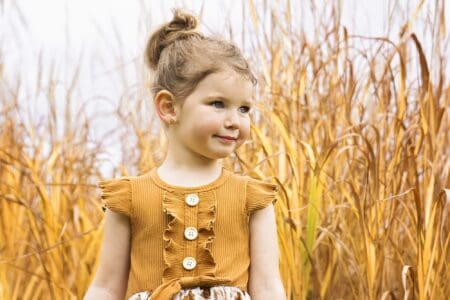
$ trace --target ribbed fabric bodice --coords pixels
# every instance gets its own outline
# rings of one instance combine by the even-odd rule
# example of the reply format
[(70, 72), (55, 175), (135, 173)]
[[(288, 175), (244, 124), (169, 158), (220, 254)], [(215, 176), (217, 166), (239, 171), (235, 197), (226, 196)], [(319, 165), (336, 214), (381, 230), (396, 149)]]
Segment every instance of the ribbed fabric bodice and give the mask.
[(127, 293), (127, 298), (136, 292), (147, 291), (152, 292), (152, 299), (167, 299), (184, 287), (226, 285), (235, 286), (247, 292), (248, 270), (250, 264), (248, 216), (256, 210), (276, 201), (277, 186), (246, 176), (237, 175), (223, 168), (220, 177), (208, 184), (196, 187), (177, 187), (160, 180), (155, 168), (143, 175), (117, 178), (100, 181), (99, 185), (102, 190), (102, 200), (104, 205), (113, 211), (127, 215), (130, 219), (131, 229), (131, 262)]

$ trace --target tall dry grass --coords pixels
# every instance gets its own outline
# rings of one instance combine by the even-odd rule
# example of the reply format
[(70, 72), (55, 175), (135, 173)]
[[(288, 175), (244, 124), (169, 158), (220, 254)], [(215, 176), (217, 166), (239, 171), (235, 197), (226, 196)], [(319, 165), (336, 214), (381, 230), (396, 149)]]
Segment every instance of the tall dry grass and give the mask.
[[(421, 42), (410, 29), (414, 20), (408, 19), (396, 40), (351, 35), (340, 23), (340, 10), (332, 4), (319, 13), (312, 5), (313, 16), (322, 14), (328, 21), (319, 20), (314, 39), (307, 39), (303, 31), (289, 28), (291, 11), (288, 3), (279, 13), (269, 12), (272, 16), (271, 31), (264, 40), (256, 41), (266, 85), (261, 93), (271, 106), (262, 129), (256, 131), (255, 148), (257, 153), (240, 152), (243, 160), (251, 160), (251, 169), (262, 161), (261, 150), (265, 159), (265, 171), (283, 186), (282, 200), (278, 208), (278, 219), (282, 274), (288, 294), (294, 299), (381, 299), (447, 299), (450, 295), (450, 247), (448, 208), (450, 201), (449, 119), (450, 89), (445, 71), (445, 52), (441, 39), (445, 38), (445, 16), (437, 13), (431, 25), (433, 54), (439, 58), (428, 62)], [(251, 6), (254, 28), (260, 28), (257, 9)], [(443, 11), (445, 2), (436, 2), (436, 11)], [(421, 1), (413, 13), (419, 14), (424, 7)], [(361, 49), (362, 42), (370, 42), (366, 49)]]
[[(430, 15), (422, 0), (409, 17), (401, 20), (404, 25), (395, 38), (355, 36), (341, 25), (339, 6), (331, 3), (321, 12), (312, 2), (301, 6), (310, 11), (317, 25), (312, 39), (295, 26), (295, 13), (289, 1), (272, 7), (248, 1), (244, 3), (250, 19), (254, 59), (260, 75), (259, 106), (260, 114), (253, 114), (252, 140), (226, 161), (238, 171), (280, 183), (281, 191), (276, 208), (280, 251), (280, 268), (288, 299), (450, 299), (450, 225), (449, 214), (450, 198), (449, 121), (450, 87), (446, 71), (446, 33), (443, 1), (435, 1), (436, 14), (431, 16), (427, 29), (432, 36), (432, 55), (412, 29), (417, 16)], [(101, 142), (93, 148), (89, 136), (91, 120), (75, 115), (68, 109), (64, 115), (56, 115), (54, 85), (38, 86), (47, 96), (49, 117), (44, 124), (18, 117), (24, 116), (19, 97), (21, 86), (1, 78), (0, 152), (0, 299), (80, 299), (93, 276), (101, 236), (102, 214), (95, 184), (100, 178), (101, 157), (106, 149)], [(115, 170), (114, 175), (145, 172), (157, 164), (164, 147), (164, 137), (154, 130), (154, 121), (148, 120), (142, 108), (148, 100), (141, 91), (146, 87), (142, 84), (134, 93), (126, 92), (123, 101), (135, 105), (128, 111), (119, 104), (118, 115), (125, 130), (122, 147), (126, 149), (122, 165)], [(64, 105), (69, 108), (73, 99), (69, 88)], [(55, 127), (62, 122), (66, 125), (63, 134), (58, 134)], [(270, 15), (270, 26), (264, 27), (263, 15)], [(77, 73), (69, 86), (77, 86)]]

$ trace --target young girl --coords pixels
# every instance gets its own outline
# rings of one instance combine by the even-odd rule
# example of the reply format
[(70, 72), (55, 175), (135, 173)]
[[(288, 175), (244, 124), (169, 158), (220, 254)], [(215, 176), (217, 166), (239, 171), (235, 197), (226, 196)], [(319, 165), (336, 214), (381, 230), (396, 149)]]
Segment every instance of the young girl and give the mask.
[(150, 299), (155, 300), (186, 299), (285, 299), (284, 290), (279, 276), (277, 240), (273, 204), (276, 200), (277, 186), (246, 176), (234, 174), (222, 166), (221, 160), (237, 149), (249, 136), (253, 89), (256, 81), (239, 49), (231, 43), (202, 35), (196, 30), (197, 19), (189, 14), (176, 9), (172, 21), (164, 25), (151, 36), (146, 49), (146, 60), (155, 74), (153, 87), (155, 107), (168, 138), (168, 152), (161, 165), (142, 175), (125, 177), (100, 181), (103, 205), (107, 208), (103, 243), (98, 270), (84, 299)]

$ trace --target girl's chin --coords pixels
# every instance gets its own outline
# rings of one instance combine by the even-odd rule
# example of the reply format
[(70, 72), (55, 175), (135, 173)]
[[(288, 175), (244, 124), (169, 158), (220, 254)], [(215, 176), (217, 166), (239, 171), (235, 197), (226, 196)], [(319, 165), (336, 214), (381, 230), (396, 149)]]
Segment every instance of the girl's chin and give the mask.
[(233, 151), (213, 151), (211, 152), (207, 155), (204, 156), (207, 157), (207, 158), (216, 160), (219, 159), (223, 159), (231, 155), (234, 151), (234, 148)]

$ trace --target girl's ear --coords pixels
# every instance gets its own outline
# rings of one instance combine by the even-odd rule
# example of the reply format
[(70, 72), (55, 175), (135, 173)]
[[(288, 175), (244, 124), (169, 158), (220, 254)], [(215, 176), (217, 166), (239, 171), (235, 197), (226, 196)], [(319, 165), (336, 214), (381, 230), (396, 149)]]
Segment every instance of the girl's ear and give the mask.
[(178, 116), (178, 112), (179, 108), (177, 103), (173, 94), (166, 90), (161, 90), (155, 95), (154, 100), (156, 111), (162, 121), (167, 124), (172, 124), (177, 122)]

